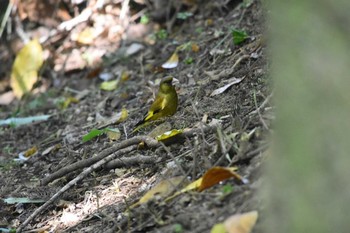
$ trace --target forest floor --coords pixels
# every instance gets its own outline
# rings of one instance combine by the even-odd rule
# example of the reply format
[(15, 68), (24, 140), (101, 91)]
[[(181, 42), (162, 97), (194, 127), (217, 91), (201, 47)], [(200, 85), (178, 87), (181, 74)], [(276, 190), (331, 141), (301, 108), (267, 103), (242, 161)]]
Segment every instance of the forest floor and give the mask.
[[(140, 7), (140, 11), (147, 12), (156, 19), (146, 24), (134, 19), (120, 35), (106, 42), (101, 35), (85, 43), (72, 42), (73, 30), (59, 35), (59, 39), (46, 41), (43, 46), (50, 51), (50, 60), (45, 65), (41, 74), (41, 80), (34, 89), (36, 93), (0, 106), (0, 119), (44, 115), (50, 115), (49, 120), (23, 125), (0, 126), (0, 228), (18, 228), (42, 203), (5, 203), (5, 198), (13, 197), (47, 201), (64, 186), (97, 161), (82, 164), (95, 156), (115, 156), (114, 162), (105, 163), (89, 172), (61, 195), (26, 226), (25, 230), (68, 232), (209, 232), (215, 224), (223, 222), (230, 216), (251, 211), (261, 212), (264, 208), (259, 191), (262, 181), (260, 172), (268, 142), (271, 123), (274, 116), (270, 101), (271, 94), (266, 47), (264, 43), (264, 13), (261, 1), (254, 0), (249, 3), (234, 1), (205, 1), (199, 4), (188, 5), (173, 1), (173, 6), (166, 5), (165, 9)], [(176, 114), (162, 122), (157, 122), (132, 134), (133, 127), (143, 116), (152, 102), (161, 78), (170, 75), (179, 80), (176, 86), (179, 102)], [(236, 167), (235, 172), (244, 178), (239, 177), (220, 180), (201, 192), (194, 189), (168, 199), (172, 192), (181, 190), (184, 182), (191, 182), (201, 177), (213, 167)], [(0, 81), (8, 84), (14, 55), (10, 52), (12, 43), (2, 43), (0, 58), (2, 63)], [(165, 180), (171, 180), (171, 184), (153, 194), (151, 200), (139, 205), (134, 205), (146, 192)], [(103, 133), (83, 143), (81, 138), (93, 129), (109, 128), (117, 132), (115, 137)], [(154, 141), (153, 137), (171, 129), (183, 129), (184, 133), (162, 142)], [(100, 85), (103, 81), (100, 77), (111, 77), (119, 82), (111, 91), (101, 90)], [(179, 58), (177, 66), (170, 69), (160, 68), (176, 50)], [(232, 33), (234, 29), (246, 32), (248, 36), (243, 42), (234, 44)], [(34, 147), (35, 153), (26, 160), (14, 161), (20, 153)], [(103, 53), (104, 58), (97, 66), (89, 55)], [(252, 232), (261, 232), (261, 214)], [(84, 22), (76, 26), (82, 31), (92, 24)], [(46, 180), (54, 173), (61, 170), (61, 174), (50, 181)], [(93, 11), (90, 17), (95, 18), (105, 13)], [(156, 15), (169, 9), (169, 17)], [(5, 85), (0, 94), (12, 91)], [(128, 116), (121, 119), (115, 117), (127, 112)], [(137, 7), (130, 5), (130, 13)], [(174, 182), (178, 176), (183, 182)], [(70, 167), (77, 162), (80, 167)]]

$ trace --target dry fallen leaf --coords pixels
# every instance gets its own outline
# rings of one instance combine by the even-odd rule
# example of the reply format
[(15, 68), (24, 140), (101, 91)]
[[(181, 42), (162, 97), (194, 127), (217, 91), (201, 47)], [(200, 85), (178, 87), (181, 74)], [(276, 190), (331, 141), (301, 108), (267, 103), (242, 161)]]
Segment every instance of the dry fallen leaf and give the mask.
[(9, 105), (15, 98), (15, 96), (13, 92), (11, 91), (9, 91), (0, 95), (0, 105)]
[(162, 66), (162, 68), (167, 69), (171, 69), (177, 67), (179, 62), (179, 58), (177, 52), (175, 51), (172, 55)]
[(208, 26), (206, 27), (211, 26), (212, 26), (214, 22), (213, 19), (206, 19), (205, 22), (205, 26)]
[(159, 135), (161, 135), (166, 132), (170, 130), (171, 130), (171, 124), (169, 122), (165, 122), (159, 125), (151, 131), (148, 135), (150, 137), (154, 138), (158, 136)]
[(213, 96), (221, 94), (224, 92), (230, 87), (235, 84), (237, 84), (241, 82), (245, 77), (245, 76), (239, 79), (235, 78), (229, 79), (230, 83), (213, 91), (210, 95), (211, 96)]
[(106, 119), (102, 119), (99, 123), (98, 128), (103, 128), (108, 126), (109, 125), (114, 124), (118, 124), (124, 122), (128, 117), (128, 111), (124, 106), (121, 111), (116, 114), (112, 115), (110, 118)]
[(255, 225), (258, 217), (258, 212), (256, 211), (252, 211), (246, 213), (233, 215), (225, 220), (224, 224), (225, 228), (228, 233), (250, 233)]
[(0, 126), (3, 125), (9, 125), (18, 126), (27, 124), (31, 124), (35, 122), (39, 122), (48, 120), (49, 119), (51, 115), (38, 115), (40, 116), (36, 116), (22, 117), (24, 118), (20, 117), (9, 118), (4, 120), (0, 120)]
[(31, 90), (33, 86), (38, 80), (38, 73), (43, 63), (43, 51), (41, 46), (38, 40), (34, 39), (25, 45), (20, 51), (17, 55), (12, 68), (11, 77), (11, 86), (16, 97), (21, 98), (23, 94), (27, 93)]
[(73, 103), (79, 103), (79, 100), (77, 98), (73, 97), (67, 97), (61, 105), (60, 104), (61, 109), (67, 109), (70, 104)]
[(81, 44), (87, 45), (92, 44), (95, 37), (95, 35), (94, 28), (90, 27), (87, 27), (77, 35), (73, 35), (75, 36), (71, 39), (74, 41), (76, 41)]
[(117, 79), (118, 80), (105, 81), (100, 84), (100, 89), (103, 90), (107, 91), (111, 91), (115, 90), (118, 86), (119, 80)]
[(123, 107), (121, 112), (116, 115), (117, 120), (116, 123), (120, 123), (125, 121), (128, 117), (128, 110), (124, 107)]
[(191, 48), (193, 52), (198, 52), (200, 49), (201, 48), (197, 45), (199, 44), (193, 43), (192, 42)]
[(137, 53), (145, 48), (145, 46), (139, 43), (134, 43), (132, 44), (128, 47), (126, 51), (126, 55), (129, 56), (133, 55)]
[(217, 223), (219, 224), (215, 224), (212, 228), (210, 232), (211, 233), (227, 233), (227, 232), (223, 223)]
[(119, 129), (117, 128), (112, 128), (114, 129), (108, 128), (106, 131), (107, 136), (111, 141), (115, 141), (120, 139), (121, 135), (121, 133)]
[(170, 138), (182, 133), (183, 131), (184, 130), (180, 130), (174, 129), (169, 131), (162, 133), (164, 134), (158, 135), (157, 135), (155, 139), (159, 141), (163, 141)]
[(127, 71), (123, 71), (121, 75), (121, 82), (124, 82), (129, 80), (130, 78), (130, 73)]
[(60, 144), (56, 144), (54, 145), (49, 147), (44, 150), (41, 154), (43, 156), (45, 156), (52, 152), (57, 151), (63, 146)]
[(32, 156), (37, 154), (38, 150), (37, 146), (33, 146), (33, 147), (28, 149), (28, 150), (21, 152), (18, 154), (18, 158), (17, 158), (13, 160), (20, 161), (25, 161), (27, 160)]
[(234, 171), (238, 169), (235, 167), (226, 168), (224, 167), (214, 167), (210, 169), (202, 176), (202, 181), (199, 187), (198, 186), (198, 191), (202, 191), (213, 186), (214, 185), (222, 181), (232, 177), (243, 183), (245, 183), (244, 179)]
[(168, 195), (175, 190), (180, 183), (187, 180), (186, 179), (186, 178), (182, 176), (177, 176), (179, 177), (174, 177), (167, 180), (164, 180), (160, 182), (150, 190), (141, 198), (140, 198), (139, 202), (134, 205), (141, 204), (146, 202), (153, 198), (157, 195), (164, 197)]
[(166, 200), (169, 200), (181, 194), (192, 190), (196, 190), (200, 192), (206, 189), (211, 187), (216, 184), (222, 181), (232, 177), (244, 184), (248, 183), (248, 180), (243, 178), (234, 171), (237, 170), (237, 167), (214, 167), (210, 169), (200, 178), (191, 183), (181, 190), (177, 192), (173, 195), (167, 198)]

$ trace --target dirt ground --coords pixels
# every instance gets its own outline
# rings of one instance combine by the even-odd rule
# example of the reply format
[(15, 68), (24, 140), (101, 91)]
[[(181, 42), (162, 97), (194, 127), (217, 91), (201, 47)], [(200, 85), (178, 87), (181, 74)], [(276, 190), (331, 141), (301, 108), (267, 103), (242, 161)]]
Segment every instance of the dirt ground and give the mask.
[[(166, 38), (157, 38), (154, 44), (143, 41), (146, 36), (126, 37), (111, 46), (101, 45), (108, 51), (98, 71), (87, 67), (80, 69), (57, 68), (59, 59), (53, 60), (43, 69), (41, 85), (48, 86), (47, 90), (0, 107), (0, 119), (50, 114), (49, 120), (21, 126), (0, 126), (0, 227), (17, 228), (43, 203), (6, 204), (3, 198), (18, 197), (47, 200), (91, 164), (67, 170), (51, 182), (44, 184), (43, 180), (55, 172), (104, 153), (105, 155), (116, 154), (115, 163), (107, 163), (88, 174), (67, 190), (26, 226), (25, 230), (64, 232), (210, 232), (211, 228), (234, 214), (256, 210), (260, 213), (264, 207), (258, 192), (261, 182), (260, 169), (268, 143), (271, 123), (274, 117), (270, 101), (271, 91), (269, 87), (267, 53), (264, 41), (264, 11), (260, 0), (248, 2), (234, 1), (205, 1), (194, 6), (183, 6), (177, 11), (192, 11), (194, 15), (182, 20), (171, 17), (159, 26), (168, 30)], [(180, 103), (175, 115), (165, 120), (169, 129), (187, 129), (186, 137), (176, 138), (165, 143), (138, 144), (144, 139), (136, 136), (146, 136), (158, 125), (166, 125), (160, 121), (131, 135), (135, 124), (140, 120), (151, 104), (160, 79), (171, 74), (179, 81), (176, 87)], [(237, 173), (250, 181), (243, 184), (232, 178), (221, 182), (201, 192), (193, 191), (184, 193), (168, 201), (159, 196), (139, 206), (131, 206), (150, 189), (163, 180), (178, 176), (184, 177), (193, 182), (213, 166), (238, 167)], [(118, 128), (121, 134), (115, 142), (104, 134), (84, 143), (81, 137), (94, 128), (102, 128), (100, 121), (121, 112), (124, 107), (128, 112), (128, 118), (120, 123), (113, 122), (108, 124), (108, 128)], [(127, 75), (113, 91), (100, 90), (101, 79), (94, 77), (94, 71), (122, 77), (122, 71), (127, 71)], [(188, 49), (179, 50), (179, 65), (172, 69), (160, 69), (161, 65), (170, 57), (177, 47), (189, 42), (193, 45)], [(250, 36), (242, 43), (235, 46), (232, 37), (231, 28), (243, 30)], [(27, 150), (36, 145), (39, 151), (24, 162), (13, 162), (20, 152)], [(124, 56), (119, 55), (134, 43), (142, 44), (143, 48), (135, 54)], [(57, 99), (71, 97), (79, 99), (65, 107), (58, 108)], [(213, 91), (231, 82), (234, 78), (244, 80), (213, 96)], [(134, 137), (141, 139), (120, 150), (117, 146)], [(11, 64), (8, 60), (1, 69), (2, 76), (11, 70)], [(261, 214), (252, 232), (261, 232)], [(4, 43), (0, 49), (11, 50)], [(153, 14), (157, 14), (160, 9), (153, 9)], [(148, 34), (155, 33), (153, 28)]]

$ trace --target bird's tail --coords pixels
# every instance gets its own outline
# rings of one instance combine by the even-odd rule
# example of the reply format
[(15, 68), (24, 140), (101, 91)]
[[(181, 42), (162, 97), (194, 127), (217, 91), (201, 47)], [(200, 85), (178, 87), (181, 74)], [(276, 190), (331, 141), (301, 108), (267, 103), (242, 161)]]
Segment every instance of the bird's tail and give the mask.
[(140, 121), (134, 125), (134, 129), (133, 129), (132, 133), (134, 133), (145, 127), (151, 123), (146, 121), (146, 117), (144, 118)]

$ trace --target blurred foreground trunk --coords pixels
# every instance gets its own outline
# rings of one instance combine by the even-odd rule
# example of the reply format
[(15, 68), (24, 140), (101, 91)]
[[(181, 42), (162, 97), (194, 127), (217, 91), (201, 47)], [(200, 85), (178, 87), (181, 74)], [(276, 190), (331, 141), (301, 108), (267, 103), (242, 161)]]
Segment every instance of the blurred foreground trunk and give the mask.
[(269, 9), (268, 16), (271, 20), (270, 46), (272, 54), (272, 74), (275, 86), (275, 100), (277, 107), (276, 133), (274, 137), (274, 147), (266, 168), (267, 180), (266, 190), (268, 202), (268, 215), (263, 217), (267, 219), (265, 226), (265, 233), (297, 233), (350, 232), (350, 12), (350, 0), (330, 1), (325, 0), (315, 1), (291, 1), (269, 0), (267, 7)]

